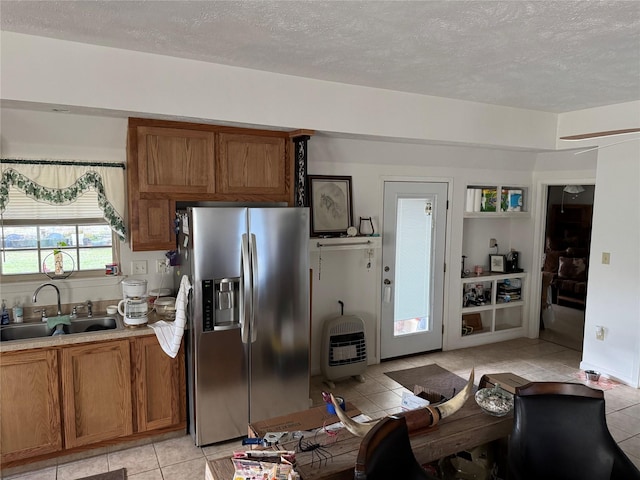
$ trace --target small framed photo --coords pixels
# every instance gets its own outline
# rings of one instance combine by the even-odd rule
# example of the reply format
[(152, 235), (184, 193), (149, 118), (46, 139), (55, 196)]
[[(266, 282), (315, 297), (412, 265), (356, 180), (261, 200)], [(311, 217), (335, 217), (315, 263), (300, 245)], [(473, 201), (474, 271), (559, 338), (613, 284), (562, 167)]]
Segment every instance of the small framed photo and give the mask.
[(353, 225), (353, 217), (351, 176), (332, 176), (308, 175), (311, 211), (311, 236), (335, 236), (346, 235), (348, 228)]
[(502, 272), (502, 273), (506, 272), (506, 262), (505, 255), (490, 254), (489, 259), (490, 271), (493, 272)]

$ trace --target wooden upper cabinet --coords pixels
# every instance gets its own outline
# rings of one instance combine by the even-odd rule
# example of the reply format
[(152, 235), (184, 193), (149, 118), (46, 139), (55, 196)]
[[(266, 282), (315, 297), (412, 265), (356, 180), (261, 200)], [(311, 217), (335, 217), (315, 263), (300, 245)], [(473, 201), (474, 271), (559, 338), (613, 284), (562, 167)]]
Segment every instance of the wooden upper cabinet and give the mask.
[(175, 235), (173, 231), (173, 222), (175, 207), (175, 201), (163, 199), (138, 199), (130, 203), (130, 209), (131, 225), (137, 225), (130, 231), (131, 245), (134, 250), (169, 250), (175, 247)]
[(199, 193), (206, 194), (215, 192), (214, 144), (214, 132), (189, 129), (170, 128), (147, 126), (138, 126), (137, 131), (137, 147), (139, 191), (149, 193), (167, 193), (172, 194), (185, 193), (190, 194)]
[(55, 349), (9, 353), (3, 353), (0, 365), (0, 447), (2, 464), (35, 456), (56, 452), (62, 450), (58, 366), (57, 353)]
[(129, 341), (124, 339), (116, 341), (65, 347), (61, 352), (61, 376), (62, 380), (64, 427), (66, 448), (71, 448), (129, 435), (133, 433), (131, 399), (131, 371)]
[(217, 165), (217, 191), (222, 194), (241, 194), (275, 196), (284, 196), (288, 194), (288, 166), (285, 139), (281, 137), (238, 134), (220, 133), (219, 138), (219, 155)]

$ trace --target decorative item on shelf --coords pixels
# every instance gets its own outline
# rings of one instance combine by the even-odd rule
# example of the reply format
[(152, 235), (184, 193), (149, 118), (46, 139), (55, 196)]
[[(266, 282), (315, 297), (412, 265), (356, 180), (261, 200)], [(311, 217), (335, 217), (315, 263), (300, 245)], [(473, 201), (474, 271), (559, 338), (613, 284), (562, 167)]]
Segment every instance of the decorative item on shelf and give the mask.
[(347, 230), (352, 224), (353, 216), (351, 176), (331, 176), (309, 175), (308, 180), (311, 203), (311, 236), (339, 236), (347, 234)]
[(373, 225), (372, 217), (359, 217), (359, 234), (363, 236), (371, 236), (376, 233)]
[(349, 226), (347, 230), (347, 236), (350, 237), (355, 237), (358, 233), (358, 231), (355, 226)]
[(70, 254), (63, 250), (54, 250), (54, 252), (49, 254), (43, 259), (42, 268), (42, 272), (51, 279), (64, 279), (69, 277), (75, 270), (75, 263), (74, 259)]
[(481, 209), (482, 212), (496, 212), (497, 192), (496, 188), (482, 188)]
[(501, 203), (501, 211), (506, 212), (519, 212), (522, 210), (523, 200), (523, 192), (519, 189), (515, 189), (507, 188), (502, 190)]
[(506, 273), (506, 262), (505, 255), (494, 254), (490, 254), (489, 259), (490, 271), (493, 272)]

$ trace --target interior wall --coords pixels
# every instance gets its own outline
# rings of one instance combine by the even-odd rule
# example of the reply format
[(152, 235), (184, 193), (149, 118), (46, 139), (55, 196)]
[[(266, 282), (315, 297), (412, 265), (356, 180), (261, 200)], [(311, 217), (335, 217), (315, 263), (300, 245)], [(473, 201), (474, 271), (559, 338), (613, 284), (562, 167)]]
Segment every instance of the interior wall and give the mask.
[[(531, 266), (532, 216), (515, 226), (508, 221), (491, 226), (492, 220), (480, 220), (477, 231), (464, 225), (463, 214), (467, 183), (499, 183), (530, 186), (531, 172), (537, 156), (530, 153), (466, 147), (434, 146), (329, 137), (320, 135), (310, 139), (308, 173), (316, 175), (352, 175), (354, 218), (372, 216), (376, 231), (382, 231), (383, 181), (388, 180), (449, 182), (450, 188), (445, 260), (448, 266), (445, 279), (444, 318), (445, 329), (443, 349), (450, 349), (469, 346), (460, 335), (461, 295), (460, 268), (464, 237), (474, 238), (483, 259), (489, 255), (489, 238), (497, 236), (502, 239), (503, 249), (511, 245), (524, 252), (521, 263), (527, 271)], [(322, 323), (337, 314), (337, 295), (351, 299), (351, 304), (346, 304), (346, 311), (360, 315), (366, 323), (369, 343), (378, 342), (381, 281), (380, 252), (376, 250), (376, 272), (363, 270), (364, 253), (358, 249), (334, 255), (323, 253), (322, 270), (324, 278), (326, 259), (332, 256), (343, 271), (342, 275), (318, 283), (314, 278), (313, 295), (313, 332), (312, 365), (320, 358)], [(312, 257), (311, 266), (317, 265), (317, 257)], [(502, 233), (496, 234), (498, 227)]]
[(35, 105), (40, 104), (136, 114), (216, 122), (236, 122), (289, 129), (310, 129), (330, 132), (432, 141), (442, 141), (527, 148), (554, 148), (555, 142), (556, 114), (344, 84), (138, 52), (2, 31), (0, 35), (2, 100)]
[[(604, 137), (574, 142), (559, 141), (562, 147), (583, 148), (599, 146), (598, 150), (593, 152), (597, 157), (590, 263), (590, 275), (587, 294), (588, 298), (586, 313), (582, 368), (591, 368), (636, 387), (640, 386), (640, 209), (640, 134)], [(629, 103), (584, 110), (560, 115), (558, 136), (636, 127), (640, 124), (640, 102)], [(605, 328), (604, 341), (597, 340), (595, 334), (597, 324)], [(602, 252), (610, 252), (610, 265), (601, 264)]]
[[(127, 119), (88, 115), (65, 114), (18, 109), (2, 108), (0, 114), (2, 129), (0, 133), (0, 155), (5, 158), (48, 159), (112, 162), (126, 162)], [(72, 277), (56, 281), (60, 287), (62, 303), (80, 303), (86, 301), (114, 300), (122, 297), (122, 291), (119, 283), (122, 277), (107, 277), (96, 279), (79, 279)], [(120, 254), (119, 261), (123, 275), (131, 275), (131, 262), (135, 260), (147, 261), (148, 275), (135, 277), (147, 279), (149, 289), (173, 285), (172, 275), (155, 273), (155, 260), (164, 258), (164, 252), (132, 252), (127, 242), (119, 242)], [(2, 296), (12, 305), (15, 300), (27, 306), (32, 305), (32, 295), (37, 286), (49, 280), (44, 274), (41, 280), (15, 283), (2, 283)], [(55, 304), (56, 300), (52, 289), (44, 289), (38, 298), (40, 305)], [(126, 218), (127, 212), (122, 212)]]

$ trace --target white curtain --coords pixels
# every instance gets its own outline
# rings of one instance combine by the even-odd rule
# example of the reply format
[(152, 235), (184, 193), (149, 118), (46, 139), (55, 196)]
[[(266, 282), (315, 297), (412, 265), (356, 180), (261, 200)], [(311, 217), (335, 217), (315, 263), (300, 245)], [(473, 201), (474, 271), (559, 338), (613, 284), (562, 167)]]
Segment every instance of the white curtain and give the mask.
[(126, 210), (125, 179), (124, 170), (121, 164), (91, 164), (83, 162), (37, 161), (27, 160), (0, 160), (2, 171), (0, 179), (0, 213), (4, 212), (11, 200), (9, 195), (10, 187), (16, 188), (35, 200), (55, 205), (63, 205), (72, 203), (83, 193), (92, 190), (97, 193), (98, 205), (111, 228), (123, 242), (126, 236), (124, 214)]

